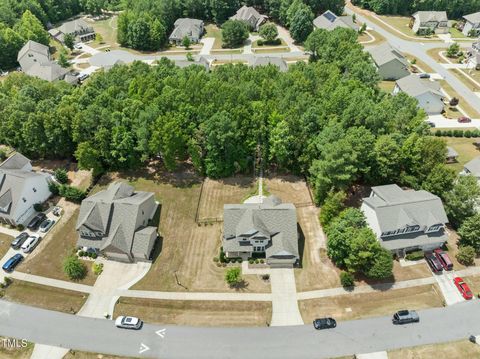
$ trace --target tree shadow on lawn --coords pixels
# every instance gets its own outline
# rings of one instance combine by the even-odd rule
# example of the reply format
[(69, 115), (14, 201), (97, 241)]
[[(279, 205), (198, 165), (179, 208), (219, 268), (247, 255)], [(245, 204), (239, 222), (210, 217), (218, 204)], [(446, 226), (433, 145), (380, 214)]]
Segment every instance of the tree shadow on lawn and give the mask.
[(249, 285), (249, 283), (244, 279), (242, 279), (242, 280), (235, 284), (230, 285), (230, 288), (235, 289), (237, 291), (243, 291), (247, 289)]
[(299, 223), (297, 223), (298, 241), (299, 260), (297, 269), (298, 268), (303, 268), (303, 256), (305, 248), (305, 237), (302, 229)]

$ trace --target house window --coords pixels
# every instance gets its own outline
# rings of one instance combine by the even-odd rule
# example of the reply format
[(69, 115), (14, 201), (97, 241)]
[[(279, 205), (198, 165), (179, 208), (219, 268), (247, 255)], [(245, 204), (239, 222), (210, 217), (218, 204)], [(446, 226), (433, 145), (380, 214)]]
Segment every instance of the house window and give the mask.
[(34, 186), (33, 188), (33, 192), (37, 192), (36, 188)]
[(25, 203), (26, 202), (26, 198), (24, 197), (22, 197), (23, 202)]

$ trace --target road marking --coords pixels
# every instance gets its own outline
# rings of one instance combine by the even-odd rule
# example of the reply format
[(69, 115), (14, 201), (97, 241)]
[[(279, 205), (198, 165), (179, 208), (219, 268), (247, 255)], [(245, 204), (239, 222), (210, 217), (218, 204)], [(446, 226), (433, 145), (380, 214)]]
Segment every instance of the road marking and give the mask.
[(141, 348), (140, 346), (139, 354), (141, 354), (149, 350), (150, 350), (150, 348), (144, 344), (142, 342), (141, 344)]
[(165, 337), (166, 333), (166, 329), (164, 328), (165, 329), (161, 329), (155, 332), (158, 335), (163, 339)]

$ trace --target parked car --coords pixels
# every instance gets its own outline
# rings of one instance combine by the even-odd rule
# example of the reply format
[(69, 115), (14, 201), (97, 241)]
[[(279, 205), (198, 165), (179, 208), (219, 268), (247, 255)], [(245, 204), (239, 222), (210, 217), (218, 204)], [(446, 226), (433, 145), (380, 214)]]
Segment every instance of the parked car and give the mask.
[(426, 260), (432, 271), (436, 273), (441, 272), (442, 272), (443, 268), (442, 265), (436, 256), (431, 252), (426, 252), (424, 255)]
[(31, 230), (35, 230), (38, 229), (39, 225), (46, 219), (46, 217), (45, 213), (41, 212), (43, 213), (38, 213), (29, 223), (27, 226), (27, 228)]
[(468, 117), (462, 116), (463, 117), (459, 117), (457, 121), (460, 123), (470, 123), (471, 121), (472, 120)]
[(79, 81), (83, 81), (87, 79), (89, 76), (89, 74), (82, 74), (78, 77)]
[(410, 310), (400, 310), (393, 315), (392, 322), (394, 324), (405, 324), (419, 322), (419, 317), (416, 311)]
[(324, 329), (328, 329), (335, 328), (337, 324), (336, 325), (336, 320), (332, 318), (318, 318), (313, 321), (313, 325), (315, 329), (319, 330)]
[(51, 219), (45, 219), (41, 224), (39, 228), (40, 232), (46, 233), (54, 224), (55, 222), (55, 220)]
[(9, 259), (7, 261), (2, 267), (2, 269), (6, 272), (12, 272), (17, 265), (22, 261), (24, 257), (21, 254), (17, 253)]
[(430, 74), (426, 73), (423, 73), (419, 74), (419, 77), (423, 79), (429, 79), (431, 77)]
[(62, 211), (61, 207), (55, 206), (52, 211), (53, 215), (57, 216), (57, 217), (61, 215), (61, 211)]
[(143, 324), (143, 323), (139, 318), (127, 316), (120, 316), (116, 318), (115, 323), (116, 327), (126, 329), (133, 329), (137, 330), (141, 328)]
[(454, 284), (455, 284), (457, 288), (465, 299), (469, 300), (473, 298), (473, 295), (467, 283), (465, 283), (463, 279), (460, 277), (455, 277), (454, 280)]
[(445, 270), (449, 271), (453, 269), (453, 264), (449, 257), (447, 253), (442, 250), (442, 249), (439, 248), (434, 250), (434, 253), (437, 258), (442, 266), (444, 270)]
[(21, 232), (11, 243), (11, 247), (14, 249), (19, 249), (25, 241), (29, 236), (28, 233), (24, 232)]
[(82, 45), (80, 44), (75, 44), (74, 47), (76, 49), (82, 49)]
[(29, 237), (22, 245), (21, 248), (24, 253), (28, 253), (33, 251), (34, 249), (38, 244), (41, 238), (39, 235), (35, 234), (34, 234), (30, 236)]

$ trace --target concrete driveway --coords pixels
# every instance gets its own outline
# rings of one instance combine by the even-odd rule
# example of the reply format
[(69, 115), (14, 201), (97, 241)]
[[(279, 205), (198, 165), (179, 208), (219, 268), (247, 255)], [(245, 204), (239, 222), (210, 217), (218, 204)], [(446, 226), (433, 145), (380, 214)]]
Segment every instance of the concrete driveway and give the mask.
[(444, 297), (446, 305), (451, 305), (465, 301), (465, 300), (462, 296), (453, 282), (453, 280), (456, 276), (454, 271), (447, 272), (443, 270), (442, 274), (433, 274), (434, 277)]
[(303, 325), (303, 321), (298, 307), (296, 287), (294, 272), (293, 268), (271, 268), (270, 273), (270, 277), (272, 297), (272, 317), (271, 326)]

